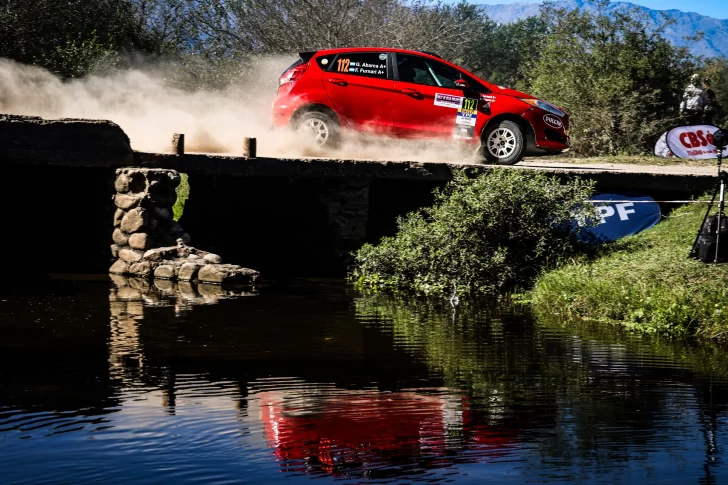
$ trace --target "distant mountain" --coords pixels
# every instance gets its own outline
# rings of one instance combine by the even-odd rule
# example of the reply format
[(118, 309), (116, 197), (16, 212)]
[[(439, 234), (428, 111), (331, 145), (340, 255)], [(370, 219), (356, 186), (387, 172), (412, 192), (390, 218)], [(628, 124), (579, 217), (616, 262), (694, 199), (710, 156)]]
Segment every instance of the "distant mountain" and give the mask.
[[(695, 13), (676, 10), (657, 10), (651, 9), (626, 2), (611, 2), (609, 6), (609, 12), (619, 9), (637, 8), (646, 14), (650, 26), (655, 27), (663, 22), (663, 13), (677, 22), (663, 31), (663, 36), (675, 45), (682, 46), (689, 46), (692, 53), (709, 57), (721, 56), (728, 57), (728, 19), (722, 20), (705, 16)], [(499, 23), (509, 23), (520, 19), (539, 14), (540, 5), (533, 3), (514, 3), (497, 5), (483, 5), (479, 6), (490, 18)], [(555, 4), (573, 9), (593, 10), (593, 6), (583, 0), (562, 0)], [(702, 41), (690, 43), (684, 38), (697, 32), (703, 32), (705, 37)], [(728, 4), (725, 12), (728, 16)]]

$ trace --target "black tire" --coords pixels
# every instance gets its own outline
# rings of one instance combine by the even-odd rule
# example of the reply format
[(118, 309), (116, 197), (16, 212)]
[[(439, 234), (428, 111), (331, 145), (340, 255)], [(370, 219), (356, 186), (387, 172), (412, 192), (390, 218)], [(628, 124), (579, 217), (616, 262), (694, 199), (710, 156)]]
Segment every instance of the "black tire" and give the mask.
[(520, 126), (514, 121), (504, 120), (488, 126), (483, 135), (481, 142), (482, 157), (489, 163), (504, 165), (512, 165), (518, 163), (524, 156), (526, 147), (525, 138)]
[(340, 126), (337, 120), (328, 113), (321, 111), (316, 111), (312, 110), (306, 112), (299, 116), (294, 127), (297, 131), (311, 135), (311, 141), (317, 146), (323, 148), (335, 148), (339, 145), (340, 139)]

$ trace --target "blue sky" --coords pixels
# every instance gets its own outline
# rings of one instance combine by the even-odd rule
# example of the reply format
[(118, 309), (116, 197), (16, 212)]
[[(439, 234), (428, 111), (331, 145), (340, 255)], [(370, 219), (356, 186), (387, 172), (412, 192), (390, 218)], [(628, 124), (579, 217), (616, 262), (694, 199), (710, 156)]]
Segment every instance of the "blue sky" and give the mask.
[[(693, 12), (712, 17), (722, 19), (728, 18), (728, 3), (724, 0), (704, 0), (700, 1), (678, 0), (623, 0), (657, 10), (664, 10), (675, 9), (687, 12)], [(527, 3), (541, 3), (541, 0), (469, 0), (469, 3), (482, 4), (507, 4), (520, 2)]]

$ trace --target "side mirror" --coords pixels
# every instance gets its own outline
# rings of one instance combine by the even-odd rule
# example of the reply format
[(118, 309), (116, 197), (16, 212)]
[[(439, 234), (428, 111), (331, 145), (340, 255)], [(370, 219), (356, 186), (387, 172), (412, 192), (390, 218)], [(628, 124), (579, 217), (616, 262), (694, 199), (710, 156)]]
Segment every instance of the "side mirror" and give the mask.
[(455, 84), (458, 88), (467, 89), (470, 87), (470, 86), (467, 80), (461, 79), (457, 79), (456, 81), (455, 79)]

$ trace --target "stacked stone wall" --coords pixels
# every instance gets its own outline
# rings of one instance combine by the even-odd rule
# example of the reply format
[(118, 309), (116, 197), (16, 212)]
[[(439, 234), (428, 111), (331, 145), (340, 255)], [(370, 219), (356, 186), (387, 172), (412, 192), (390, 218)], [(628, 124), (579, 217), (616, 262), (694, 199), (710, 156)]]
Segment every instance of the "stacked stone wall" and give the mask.
[(114, 261), (109, 271), (113, 274), (162, 279), (220, 284), (233, 283), (249, 283), (257, 279), (258, 271), (223, 263), (220, 256), (190, 246), (191, 238), (173, 218), (173, 207), (176, 201), (176, 189), (182, 179), (175, 170), (132, 168), (123, 168), (116, 171), (114, 203), (116, 208), (113, 220), (114, 228), (112, 236), (111, 254)]

